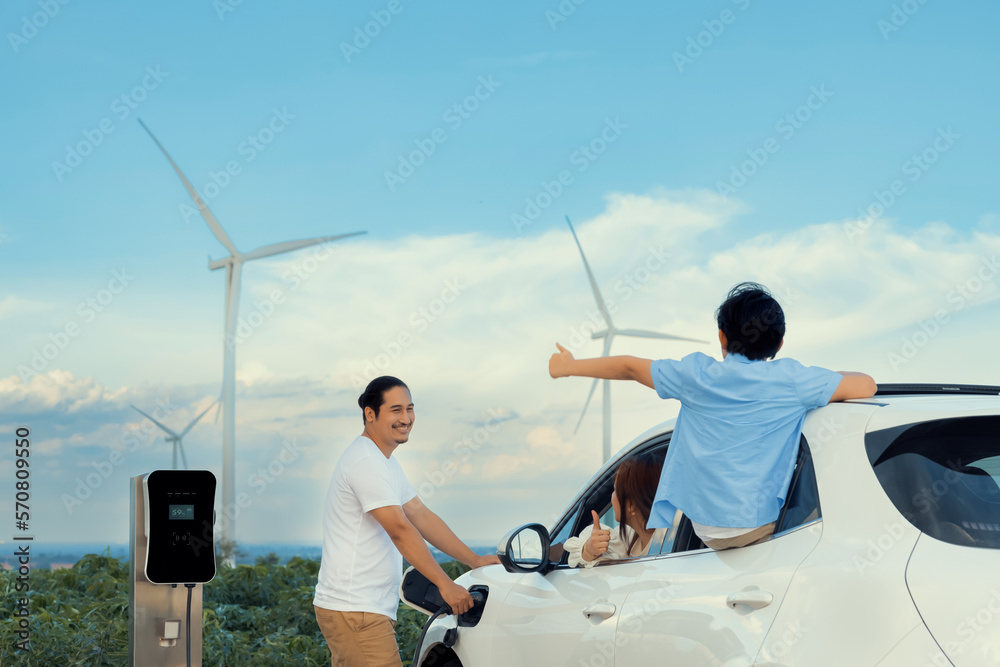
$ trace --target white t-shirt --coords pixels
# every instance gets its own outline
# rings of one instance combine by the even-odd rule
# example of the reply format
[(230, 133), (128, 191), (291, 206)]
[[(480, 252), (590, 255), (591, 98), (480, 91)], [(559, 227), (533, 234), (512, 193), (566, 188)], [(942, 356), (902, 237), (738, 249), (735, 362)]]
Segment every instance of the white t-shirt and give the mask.
[(395, 620), (399, 602), (398, 591), (402, 576), (402, 557), (384, 529), (368, 512), (381, 507), (396, 505), (401, 506), (417, 496), (396, 459), (391, 456), (387, 459), (373, 441), (365, 436), (358, 436), (345, 450), (335, 468), (324, 506), (322, 559), (313, 602), (316, 607), (345, 612), (359, 611), (381, 614)]

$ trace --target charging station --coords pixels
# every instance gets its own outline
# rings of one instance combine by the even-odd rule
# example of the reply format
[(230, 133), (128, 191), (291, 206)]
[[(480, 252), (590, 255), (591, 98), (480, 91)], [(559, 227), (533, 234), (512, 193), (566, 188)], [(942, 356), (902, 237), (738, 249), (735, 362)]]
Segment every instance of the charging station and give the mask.
[(216, 479), (210, 471), (158, 470), (131, 479), (130, 521), (129, 598), (129, 647), (128, 666), (133, 667), (202, 667), (202, 616), (203, 584), (214, 578), (216, 571), (214, 536), (214, 510)]

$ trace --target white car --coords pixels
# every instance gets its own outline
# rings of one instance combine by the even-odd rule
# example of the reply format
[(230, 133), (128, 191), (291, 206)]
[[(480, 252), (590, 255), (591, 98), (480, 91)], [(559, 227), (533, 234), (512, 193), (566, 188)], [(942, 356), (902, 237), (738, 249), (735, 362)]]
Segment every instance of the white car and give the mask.
[(438, 614), (429, 619), (414, 657), (414, 667), (557, 666), (587, 667), (667, 665), (676, 667), (778, 665), (858, 667), (994, 667), (1000, 660), (1000, 387), (887, 385), (874, 398), (833, 404), (807, 414), (797, 466), (775, 535), (765, 543), (719, 552), (704, 547), (684, 517), (647, 556), (584, 568), (568, 568), (560, 544), (590, 523), (592, 508), (602, 515), (602, 523), (615, 525), (610, 499), (615, 471), (623, 456), (668, 448), (674, 421), (667, 422), (639, 436), (607, 463), (575, 497), (550, 531), (537, 523), (512, 530), (497, 547), (504, 566), (490, 566), (465, 574), (457, 581), (486, 598), (479, 620)]

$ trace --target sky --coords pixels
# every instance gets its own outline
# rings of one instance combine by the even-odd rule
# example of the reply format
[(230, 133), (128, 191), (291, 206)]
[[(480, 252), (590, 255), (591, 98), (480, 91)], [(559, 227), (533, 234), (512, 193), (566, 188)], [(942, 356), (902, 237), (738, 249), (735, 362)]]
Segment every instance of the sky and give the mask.
[[(241, 251), (280, 241), (364, 231), (360, 236), (244, 266), (237, 351), (236, 488), (252, 499), (236, 519), (238, 542), (320, 542), (323, 497), (337, 457), (362, 428), (356, 396), (373, 373), (397, 375), (412, 389), (417, 418), (411, 439), (395, 454), (424, 500), (468, 542), (491, 543), (516, 524), (552, 521), (602, 463), (599, 395), (573, 433), (591, 385), (586, 379), (549, 379), (546, 363), (558, 340), (582, 357), (601, 354), (590, 333), (604, 327), (565, 218), (570, 216), (616, 325), (686, 336), (704, 344), (616, 338), (612, 352), (660, 359), (701, 352), (719, 357), (713, 313), (732, 285), (750, 279), (770, 286), (788, 316), (784, 355), (811, 365), (869, 372), (880, 382), (999, 383), (994, 364), (984, 362), (997, 327), (1000, 220), (995, 194), (1000, 57), (992, 33), (1000, 8), (983, 0), (952, 6), (933, 0), (820, 3), (733, 1), (617, 4), (595, 0), (483, 4), (380, 0), (343, 4), (185, 1), (160, 5), (13, 0), (0, 9), (3, 138), (0, 165), (0, 433), (30, 429), (30, 531), (40, 542), (127, 542), (129, 478), (171, 464), (171, 447), (132, 404), (179, 431), (221, 393), (225, 276), (207, 264), (226, 255), (139, 118), (168, 150)], [(639, 385), (612, 388), (612, 450), (676, 414), (678, 407)], [(184, 439), (189, 466), (221, 474), (221, 421), (211, 409)], [(0, 459), (1, 503), (14, 511), (14, 453)]]

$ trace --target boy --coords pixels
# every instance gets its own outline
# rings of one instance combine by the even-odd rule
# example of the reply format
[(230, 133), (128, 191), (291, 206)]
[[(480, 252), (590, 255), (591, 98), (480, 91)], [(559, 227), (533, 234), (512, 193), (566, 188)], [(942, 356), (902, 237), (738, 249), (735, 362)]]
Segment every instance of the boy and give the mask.
[[(699, 352), (677, 361), (668, 359), (654, 361), (627, 356), (577, 360), (560, 344), (548, 363), (552, 378), (572, 376), (636, 381), (656, 390), (661, 399), (676, 398), (682, 402), (647, 526), (652, 529), (669, 527), (678, 508), (689, 517), (696, 534), (712, 549), (738, 548), (762, 541), (772, 536), (795, 464), (802, 426), (807, 411), (836, 401), (873, 396), (878, 388), (871, 376), (853, 372), (835, 372), (816, 367), (808, 367), (788, 358), (769, 362), (782, 347), (785, 325), (783, 310), (766, 288), (754, 282), (736, 284), (716, 313), (723, 358), (721, 362)], [(764, 493), (771, 481), (781, 481), (776, 492)]]

